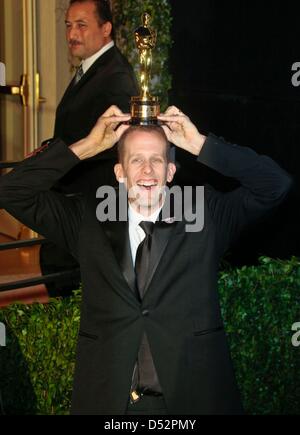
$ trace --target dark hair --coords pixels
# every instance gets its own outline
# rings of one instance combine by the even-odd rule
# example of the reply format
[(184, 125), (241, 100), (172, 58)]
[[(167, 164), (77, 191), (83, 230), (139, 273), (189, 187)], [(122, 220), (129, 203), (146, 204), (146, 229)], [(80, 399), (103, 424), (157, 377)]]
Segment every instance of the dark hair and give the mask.
[(132, 126), (127, 129), (121, 137), (118, 143), (118, 159), (120, 163), (123, 161), (125, 148), (125, 142), (129, 135), (137, 131), (141, 132), (154, 133), (155, 133), (160, 136), (165, 143), (166, 145), (166, 154), (167, 162), (169, 163), (171, 162), (170, 145), (170, 144), (166, 135), (162, 127), (161, 127), (157, 125), (152, 125), (146, 126), (139, 125), (135, 126)]
[(115, 35), (113, 21), (112, 12), (109, 0), (70, 0), (69, 6), (73, 5), (75, 3), (80, 3), (91, 2), (95, 4), (97, 18), (98, 20), (99, 26), (106, 23), (106, 22), (110, 22), (112, 25), (111, 38), (114, 39)]

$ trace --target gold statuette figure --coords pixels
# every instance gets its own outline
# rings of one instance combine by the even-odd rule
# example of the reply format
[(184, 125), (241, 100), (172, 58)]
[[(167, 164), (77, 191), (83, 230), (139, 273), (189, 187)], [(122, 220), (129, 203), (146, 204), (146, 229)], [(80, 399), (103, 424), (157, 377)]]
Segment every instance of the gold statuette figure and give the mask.
[(145, 125), (158, 123), (157, 118), (160, 112), (160, 108), (158, 98), (150, 95), (150, 90), (152, 59), (152, 51), (155, 47), (157, 38), (156, 33), (150, 26), (151, 17), (148, 13), (144, 13), (142, 17), (142, 25), (134, 32), (136, 45), (139, 51), (140, 69), (140, 75), (141, 95), (138, 97), (133, 97), (131, 100), (131, 107), (132, 123)]

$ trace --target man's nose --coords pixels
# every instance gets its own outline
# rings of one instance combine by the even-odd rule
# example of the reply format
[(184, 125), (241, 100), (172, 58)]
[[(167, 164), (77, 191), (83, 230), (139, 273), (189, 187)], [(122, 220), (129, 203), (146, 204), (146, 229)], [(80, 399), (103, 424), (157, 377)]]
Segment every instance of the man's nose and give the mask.
[(74, 26), (70, 26), (67, 30), (68, 41), (69, 40), (77, 40), (78, 38), (78, 32), (76, 27)]
[(151, 162), (145, 162), (143, 166), (143, 171), (145, 174), (149, 174), (152, 173), (153, 170)]

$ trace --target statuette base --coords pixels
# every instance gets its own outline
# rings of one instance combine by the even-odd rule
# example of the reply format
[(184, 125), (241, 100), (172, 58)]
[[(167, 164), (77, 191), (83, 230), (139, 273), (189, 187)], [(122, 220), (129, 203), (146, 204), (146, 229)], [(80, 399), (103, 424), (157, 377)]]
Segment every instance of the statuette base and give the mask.
[(140, 97), (131, 97), (131, 125), (158, 125), (159, 123), (157, 118), (160, 113), (160, 106), (159, 101), (157, 97), (152, 97), (147, 100), (144, 100)]

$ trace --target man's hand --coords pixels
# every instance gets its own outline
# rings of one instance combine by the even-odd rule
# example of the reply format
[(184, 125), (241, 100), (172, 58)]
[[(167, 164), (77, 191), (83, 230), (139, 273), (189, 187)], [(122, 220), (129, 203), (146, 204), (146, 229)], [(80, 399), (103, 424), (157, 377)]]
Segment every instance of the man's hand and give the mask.
[(95, 126), (87, 137), (70, 146), (70, 148), (77, 156), (81, 161), (95, 156), (113, 147), (119, 140), (122, 135), (129, 127), (129, 125), (120, 124), (130, 120), (130, 114), (123, 114), (119, 108), (115, 106), (111, 106), (98, 120)]
[(158, 118), (166, 124), (162, 126), (166, 134), (169, 141), (178, 147), (184, 150), (189, 152), (194, 155), (198, 156), (203, 146), (206, 139), (206, 136), (201, 135), (195, 126), (186, 115), (181, 112), (176, 106), (170, 106), (165, 113), (166, 114), (161, 114)]

